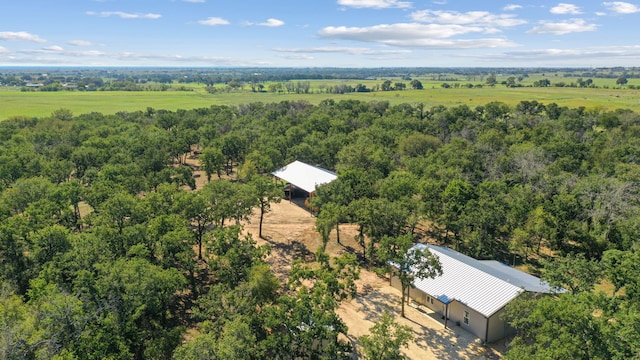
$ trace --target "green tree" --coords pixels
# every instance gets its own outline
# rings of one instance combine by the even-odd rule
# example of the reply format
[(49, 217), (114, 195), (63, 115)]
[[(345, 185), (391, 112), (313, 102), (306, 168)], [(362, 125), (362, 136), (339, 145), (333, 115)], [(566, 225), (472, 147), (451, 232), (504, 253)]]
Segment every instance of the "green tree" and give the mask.
[(640, 304), (640, 277), (637, 275), (640, 274), (640, 253), (636, 250), (627, 251), (613, 250), (609, 250), (604, 253), (600, 263), (603, 273), (603, 277), (609, 281), (614, 286), (613, 297), (620, 297)]
[(459, 234), (463, 226), (462, 217), (466, 210), (467, 203), (468, 203), (477, 196), (476, 195), (472, 185), (465, 181), (455, 179), (450, 181), (440, 197), (443, 199), (443, 216), (442, 220), (446, 226), (445, 231), (445, 242), (448, 242), (449, 231), (452, 231), (455, 239), (456, 239), (456, 249), (459, 249)]
[(437, 137), (431, 135), (419, 133), (414, 133), (400, 139), (399, 146), (400, 154), (409, 157), (413, 157), (426, 156), (430, 151), (434, 151), (443, 144)]
[(6, 219), (0, 223), (0, 278), (15, 287), (18, 294), (25, 294), (28, 288), (29, 279), (34, 276), (31, 266), (31, 258), (27, 256), (30, 250), (26, 238), (26, 233), (28, 232), (25, 220), (20, 215)]
[(254, 190), (251, 184), (222, 180), (218, 180), (206, 184), (202, 190), (203, 194), (207, 199), (212, 211), (212, 221), (218, 226), (224, 226), (227, 220), (237, 220), (235, 221), (247, 220), (248, 216), (252, 214), (252, 209), (256, 204)]
[(377, 322), (369, 330), (371, 335), (364, 335), (359, 338), (365, 358), (371, 360), (402, 360), (406, 358), (401, 353), (401, 348), (408, 347), (409, 342), (413, 340), (413, 330), (408, 326), (396, 323), (390, 313), (385, 311)]
[[(184, 288), (186, 281), (183, 275), (176, 269), (163, 269), (150, 263), (146, 259), (134, 258), (130, 259), (120, 259), (113, 263), (97, 264), (98, 276), (95, 285), (95, 291), (100, 303), (105, 302), (100, 310), (104, 312), (100, 314), (102, 322), (110, 322), (114, 331), (112, 337), (119, 335), (123, 337), (130, 352), (137, 358), (146, 358), (144, 354), (163, 343), (177, 345), (180, 335), (180, 331), (172, 331), (172, 322), (176, 314), (179, 294)], [(162, 354), (161, 358), (168, 358), (168, 354)], [(168, 351), (173, 350), (170, 346)]]
[(287, 285), (288, 289), (278, 300), (276, 306), (268, 308), (265, 315), (265, 327), (272, 329), (265, 342), (267, 349), (265, 354), (267, 358), (298, 358), (319, 359), (323, 358), (348, 359), (352, 350), (351, 345), (343, 340), (348, 328), (335, 312), (340, 301), (355, 293), (355, 281), (359, 276), (355, 257), (347, 253), (331, 262), (326, 253), (317, 253), (319, 265), (312, 267), (298, 261), (293, 264), (290, 280)]
[(492, 73), (488, 75), (485, 81), (486, 84), (490, 86), (495, 86), (497, 83), (497, 79), (495, 75), (495, 74)]
[(583, 254), (570, 254), (565, 257), (558, 257), (550, 261), (544, 262), (544, 270), (542, 275), (542, 279), (548, 282), (553, 288), (558, 289), (566, 288), (573, 293), (586, 292), (593, 290), (594, 286), (601, 277), (602, 271), (600, 264), (593, 260), (586, 259)]
[(256, 203), (260, 210), (259, 231), (259, 237), (263, 239), (262, 227), (265, 214), (270, 211), (272, 202), (277, 203), (281, 201), (282, 194), (281, 190), (277, 185), (277, 184), (270, 179), (264, 176), (256, 176), (251, 179), (250, 185), (251, 185)]
[(227, 284), (233, 288), (237, 287), (241, 282), (246, 280), (253, 266), (259, 264), (268, 252), (268, 246), (262, 246), (258, 247), (250, 235), (240, 236), (241, 229), (239, 225), (235, 225), (230, 227), (219, 228), (210, 233), (211, 237), (208, 241), (208, 246), (211, 259), (210, 264), (213, 271), (219, 279), (218, 281)]
[(42, 265), (59, 257), (71, 248), (71, 244), (69, 240), (69, 231), (64, 227), (57, 225), (53, 225), (37, 231), (31, 239), (34, 245), (34, 252), (33, 256), (37, 264)]
[(56, 110), (51, 113), (51, 118), (59, 120), (68, 121), (73, 119), (73, 115), (72, 111), (66, 108), (61, 108)]
[(136, 225), (142, 224), (145, 220), (146, 212), (141, 201), (134, 196), (123, 192), (119, 192), (114, 194), (100, 205), (92, 215), (91, 221), (98, 226), (98, 232), (110, 245), (113, 253), (119, 256), (124, 256), (131, 246), (139, 242), (135, 238), (134, 231)]
[(226, 174), (230, 175), (233, 169), (233, 164), (241, 161), (244, 156), (246, 150), (247, 144), (245, 139), (236, 134), (232, 133), (227, 135), (222, 138), (221, 149), (222, 154), (226, 157)]
[(206, 333), (200, 335), (176, 348), (172, 358), (175, 360), (217, 360), (221, 358), (217, 354), (217, 348), (219, 337), (216, 333)]
[(0, 358), (5, 359), (35, 359), (35, 347), (33, 347), (33, 342), (38, 340), (37, 333), (36, 318), (32, 309), (23, 302), (20, 296), (14, 294), (6, 284), (2, 282), (0, 289)]
[(401, 316), (405, 318), (405, 302), (410, 288), (414, 286), (414, 281), (418, 279), (433, 278), (442, 275), (442, 270), (439, 258), (431, 253), (426, 246), (414, 246), (413, 237), (409, 234), (394, 237), (383, 237), (378, 251), (380, 259), (386, 261), (389, 265), (392, 275), (398, 277), (401, 285)]
[[(36, 325), (40, 332), (39, 336), (40, 340), (34, 347), (38, 349), (37, 354), (42, 358), (68, 358), (63, 354), (72, 355), (77, 351), (79, 344), (78, 342), (90, 320), (91, 316), (85, 312), (82, 302), (76, 297), (58, 289), (55, 284), (49, 283), (40, 288), (36, 283), (30, 292), (30, 301), (35, 311)], [(70, 360), (76, 357), (71, 355)]]
[(224, 155), (220, 149), (216, 147), (208, 147), (203, 150), (199, 157), (202, 164), (203, 169), (207, 177), (207, 181), (210, 182), (212, 173), (216, 173), (219, 179), (221, 176), (221, 171), (223, 170), (225, 163), (225, 159)]
[(606, 323), (594, 316), (594, 312), (601, 311), (594, 302), (593, 296), (588, 293), (582, 293), (578, 295), (567, 293), (556, 298), (549, 296), (538, 297), (530, 294), (524, 294), (506, 307), (505, 319), (517, 330), (515, 338), (511, 341), (505, 359), (611, 359), (612, 355), (606, 343), (607, 337), (604, 327)]
[(551, 86), (551, 81), (547, 79), (543, 79), (535, 81), (534, 80), (533, 86), (536, 87), (547, 87)]
[(203, 260), (203, 247), (204, 235), (210, 230), (214, 217), (214, 210), (209, 199), (205, 191), (197, 191), (195, 192), (187, 192), (181, 193), (178, 203), (185, 218), (189, 220), (192, 225), (192, 228), (198, 248), (198, 259)]
[(401, 202), (393, 202), (383, 198), (373, 199), (363, 198), (352, 202), (349, 206), (349, 212), (352, 214), (354, 222), (359, 225), (359, 232), (357, 236), (358, 242), (362, 246), (364, 259), (369, 261), (370, 264), (376, 265), (378, 258), (375, 251), (376, 245), (385, 236), (396, 237), (412, 229), (413, 227), (413, 218), (410, 210)]
[(273, 169), (273, 165), (270, 157), (267, 155), (257, 150), (254, 150), (247, 155), (244, 162), (238, 171), (240, 176), (243, 180), (248, 181), (254, 176), (267, 174), (271, 170)]
[(417, 90), (421, 90), (423, 89), (423, 85), (419, 80), (415, 79), (413, 80), (412, 80), (410, 84), (412, 88), (412, 89)]
[(321, 235), (323, 243), (323, 247), (325, 247), (329, 239), (330, 233), (335, 227), (336, 230), (336, 239), (338, 244), (340, 244), (340, 232), (339, 225), (343, 217), (344, 209), (335, 203), (331, 202), (327, 202), (321, 207), (316, 219), (316, 228)]

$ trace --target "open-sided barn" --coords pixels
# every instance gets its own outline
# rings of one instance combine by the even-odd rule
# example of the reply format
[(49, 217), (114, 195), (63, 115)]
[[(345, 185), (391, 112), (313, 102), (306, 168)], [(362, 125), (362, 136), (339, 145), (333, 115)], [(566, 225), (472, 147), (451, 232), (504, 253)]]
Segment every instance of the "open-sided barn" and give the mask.
[[(337, 178), (337, 176), (334, 172), (296, 160), (293, 162), (273, 172), (272, 175), (287, 182), (294, 187), (302, 190), (310, 194), (314, 192), (317, 186), (331, 182)], [(292, 193), (293, 188), (289, 189)]]

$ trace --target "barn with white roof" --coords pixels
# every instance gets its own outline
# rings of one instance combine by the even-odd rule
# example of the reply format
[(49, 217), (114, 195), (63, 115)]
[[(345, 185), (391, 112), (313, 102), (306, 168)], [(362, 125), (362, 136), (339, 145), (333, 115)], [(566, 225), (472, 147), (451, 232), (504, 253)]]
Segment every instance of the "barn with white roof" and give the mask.
[(317, 186), (331, 182), (337, 178), (337, 176), (334, 172), (296, 160), (293, 162), (273, 172), (272, 175), (287, 182), (292, 185), (310, 194), (315, 192)]
[[(411, 289), (409, 295), (413, 301), (438, 313), (447, 321), (458, 324), (462, 327), (486, 342), (492, 342), (512, 334), (514, 330), (499, 316), (504, 312), (506, 305), (525, 292), (544, 293), (552, 293), (552, 288), (538, 278), (496, 261), (490, 260), (477, 260), (445, 247), (417, 243), (414, 248), (426, 248), (440, 259), (442, 267), (442, 275), (435, 278), (419, 279), (414, 280), (415, 288)], [(400, 281), (395, 277), (391, 277), (391, 284), (401, 290)]]

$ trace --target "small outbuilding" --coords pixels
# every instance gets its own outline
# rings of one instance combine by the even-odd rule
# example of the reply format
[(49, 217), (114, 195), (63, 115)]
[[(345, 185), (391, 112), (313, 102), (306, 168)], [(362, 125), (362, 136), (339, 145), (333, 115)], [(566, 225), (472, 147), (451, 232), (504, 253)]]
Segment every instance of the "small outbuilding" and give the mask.
[[(445, 247), (417, 243), (414, 248), (426, 248), (440, 260), (442, 267), (442, 275), (435, 278), (417, 279), (414, 282), (415, 287), (410, 289), (409, 296), (415, 302), (441, 315), (446, 327), (448, 322), (462, 327), (487, 343), (501, 339), (516, 332), (499, 316), (505, 311), (505, 307), (524, 292), (541, 293), (547, 294), (552, 292), (551, 286), (538, 278), (496, 261), (475, 259)], [(395, 276), (391, 278), (391, 285), (401, 290), (400, 280)]]
[(274, 176), (289, 183), (288, 190), (290, 196), (294, 192), (296, 188), (301, 190), (309, 194), (313, 194), (315, 191), (317, 186), (332, 182), (338, 177), (334, 172), (296, 160), (293, 162), (271, 173)]

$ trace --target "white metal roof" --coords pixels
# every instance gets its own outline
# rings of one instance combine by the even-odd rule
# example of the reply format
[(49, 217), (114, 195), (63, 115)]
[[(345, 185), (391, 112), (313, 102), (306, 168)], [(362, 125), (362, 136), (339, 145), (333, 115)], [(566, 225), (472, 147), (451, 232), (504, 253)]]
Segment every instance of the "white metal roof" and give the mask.
[(480, 261), (445, 247), (421, 244), (416, 244), (414, 248), (428, 248), (432, 254), (439, 257), (442, 267), (442, 275), (433, 279), (416, 279), (414, 283), (415, 287), (445, 303), (449, 303), (455, 300), (477, 311), (486, 317), (489, 317), (502, 308), (524, 291), (547, 293), (551, 292), (550, 286), (536, 277), (495, 261)]
[(297, 187), (309, 192), (314, 192), (317, 186), (328, 183), (336, 179), (338, 177), (335, 173), (325, 169), (304, 163), (297, 160), (271, 173), (275, 176), (292, 184)]

